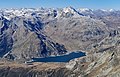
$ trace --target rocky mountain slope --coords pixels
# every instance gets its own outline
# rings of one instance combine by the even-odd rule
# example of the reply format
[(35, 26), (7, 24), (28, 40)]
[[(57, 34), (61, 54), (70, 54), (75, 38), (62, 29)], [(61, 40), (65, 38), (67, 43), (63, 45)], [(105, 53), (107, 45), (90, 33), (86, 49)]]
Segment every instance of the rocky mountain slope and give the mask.
[(29, 59), (35, 57), (44, 57), (52, 55), (59, 55), (65, 53), (68, 49), (69, 51), (78, 50), (86, 50), (86, 51), (90, 48), (91, 44), (98, 43), (108, 35), (108, 29), (104, 23), (102, 21), (85, 16), (81, 13), (75, 9), (71, 7), (65, 7), (67, 8), (59, 9), (46, 9), (42, 8), (36, 9), (30, 8), (32, 9), (23, 8), (25, 9), (6, 9), (0, 10), (0, 23), (0, 35), (1, 39), (0, 44), (0, 53), (1, 55), (0, 56), (3, 57), (9, 56), (9, 58), (14, 60), (21, 59)]
[(25, 60), (23, 59), (30, 59), (34, 57), (44, 57), (52, 55), (59, 55), (67, 52), (64, 46), (56, 42), (55, 42), (51, 39), (45, 35), (44, 34), (41, 30), (42, 24), (40, 20), (38, 19), (40, 18), (32, 18), (28, 19), (28, 18), (25, 19), (21, 17), (15, 17), (10, 20), (8, 20), (1, 16), (0, 21), (1, 22), (0, 29), (0, 56), (4, 58), (7, 57), (7, 58), (15, 60), (21, 59)]
[[(52, 9), (42, 8), (36, 9), (32, 8), (14, 9), (4, 9), (0, 10), (0, 54), (1, 60), (4, 63), (0, 63), (0, 76), (9, 77), (14, 77), (12, 76), (21, 77), (119, 77), (120, 75), (120, 20), (120, 11), (112, 10), (95, 10), (84, 8), (86, 9), (78, 9), (78, 10), (71, 7), (68, 7), (64, 8)], [(65, 63), (31, 63), (25, 64), (24, 62), (31, 60), (31, 58), (35, 58), (60, 55), (73, 51), (79, 51), (77, 50), (86, 52), (87, 56), (79, 58), (69, 61), (71, 62)], [(12, 62), (8, 63), (10, 62), (4, 62), (6, 61), (6, 59)], [(25, 70), (24, 74), (20, 71)], [(19, 62), (20, 62), (24, 64), (18, 64)], [(6, 64), (10, 64), (9, 66)]]
[(0, 76), (3, 77), (68, 77), (69, 75), (72, 71), (69, 70), (64, 67), (64, 64), (49, 63), (34, 63), (33, 65), (29, 65), (29, 66), (24, 64), (20, 64), (13, 62), (15, 63), (11, 62), (5, 62), (7, 63), (0, 62)]
[(93, 53), (88, 55), (88, 56), (82, 58), (76, 59), (72, 61), (71, 61), (67, 64), (66, 65), (67, 68), (73, 70), (76, 74), (76, 72), (78, 73), (76, 77), (119, 77), (120, 75), (120, 35), (118, 35), (114, 37), (108, 37), (105, 39), (95, 47), (94, 47), (92, 51)]

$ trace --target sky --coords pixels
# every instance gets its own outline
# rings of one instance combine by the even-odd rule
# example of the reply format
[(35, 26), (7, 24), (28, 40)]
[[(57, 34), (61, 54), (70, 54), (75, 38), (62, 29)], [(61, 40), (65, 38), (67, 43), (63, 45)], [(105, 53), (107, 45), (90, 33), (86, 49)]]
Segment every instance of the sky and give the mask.
[(37, 8), (41, 7), (50, 8), (61, 8), (71, 6), (75, 8), (84, 8), (99, 9), (115, 9), (120, 10), (120, 0), (0, 0), (0, 8)]

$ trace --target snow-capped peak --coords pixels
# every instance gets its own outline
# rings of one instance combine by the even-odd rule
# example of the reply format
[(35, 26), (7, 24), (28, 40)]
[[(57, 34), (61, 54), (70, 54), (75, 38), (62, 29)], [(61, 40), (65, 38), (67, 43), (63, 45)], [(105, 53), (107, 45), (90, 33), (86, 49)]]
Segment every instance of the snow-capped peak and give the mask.
[(92, 11), (91, 9), (85, 8), (80, 8), (79, 11), (81, 12)]
[(0, 12), (2, 16), (8, 20), (10, 20), (12, 18), (17, 17), (15, 16), (22, 17), (30, 18), (33, 17), (41, 17), (45, 16), (47, 19), (47, 17), (50, 18), (56, 17), (54, 18), (63, 17), (67, 17), (65, 18), (72, 17), (79, 17), (87, 15), (96, 13), (103, 14), (103, 13), (108, 14), (110, 12), (116, 11), (114, 9), (106, 10), (101, 9), (97, 10), (90, 9), (86, 8), (81, 8), (77, 9), (77, 10), (70, 6), (71, 7), (67, 7), (62, 9), (58, 9), (48, 8), (50, 9), (44, 8), (27, 8), (13, 9), (14, 8), (8, 9), (1, 9)]
[(109, 10), (101, 9), (101, 11), (106, 12)]
[(71, 6), (69, 7), (63, 8), (63, 11), (66, 13), (71, 12), (72, 13), (76, 13), (76, 10), (72, 7)]
[(72, 7), (71, 6), (69, 7), (63, 8), (63, 12), (65, 13), (69, 13), (73, 14), (74, 17), (78, 16), (77, 17), (79, 16), (83, 16), (83, 14), (82, 14)]
[(116, 11), (113, 9), (109, 9), (110, 12)]

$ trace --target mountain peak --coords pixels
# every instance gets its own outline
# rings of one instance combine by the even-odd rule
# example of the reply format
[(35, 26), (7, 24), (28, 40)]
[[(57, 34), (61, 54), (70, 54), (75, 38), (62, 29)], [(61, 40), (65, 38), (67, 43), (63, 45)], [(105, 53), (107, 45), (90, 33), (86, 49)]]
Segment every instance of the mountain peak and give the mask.
[(80, 13), (81, 12), (92, 11), (92, 9), (86, 8), (79, 8)]
[(110, 12), (116, 11), (113, 9), (109, 9)]
[(71, 13), (75, 12), (75, 9), (74, 8), (70, 6), (70, 7), (63, 8), (63, 10), (65, 13), (69, 12), (73, 12)]
[(74, 15), (75, 16), (83, 16), (83, 14), (79, 13), (76, 9), (70, 6), (69, 7), (63, 8), (63, 12), (66, 13), (70, 13)]

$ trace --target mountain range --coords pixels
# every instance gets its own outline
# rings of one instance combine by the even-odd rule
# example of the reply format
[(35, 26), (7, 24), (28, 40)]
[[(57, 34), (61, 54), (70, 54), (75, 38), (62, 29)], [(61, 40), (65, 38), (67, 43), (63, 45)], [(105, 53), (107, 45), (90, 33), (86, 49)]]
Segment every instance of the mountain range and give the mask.
[[(34, 67), (34, 66), (29, 67), (29, 64), (27, 67), (23, 66), (16, 67), (17, 65), (14, 67), (15, 63), (13, 66), (10, 62), (10, 64), (9, 68), (3, 63), (1, 63), (0, 67), (5, 67), (0, 69), (1, 72), (5, 69), (9, 69), (6, 73), (1, 73), (0, 76), (11, 77), (15, 75), (11, 73), (14, 72), (18, 74), (22, 74), (18, 72), (22, 70), (26, 71), (27, 72), (20, 76), (21, 77), (119, 77), (120, 75), (120, 11), (118, 10), (112, 10), (114, 9), (106, 10), (101, 9), (95, 10), (86, 8), (82, 8), (76, 9), (72, 7), (67, 7), (65, 8), (31, 8), (9, 9), (1, 9), (0, 12), (0, 55), (1, 61), (8, 61), (23, 63), (27, 61), (29, 61), (33, 58), (38, 58), (42, 57), (55, 56), (62, 55), (75, 51), (83, 51), (87, 54), (85, 57), (79, 58), (74, 59), (67, 63), (54, 64), (45, 63), (46, 66), (43, 65), (45, 64), (39, 64), (38, 62), (38, 65)], [(37, 70), (40, 73), (36, 74), (36, 70), (33, 70), (37, 68), (43, 69), (41, 70)], [(28, 71), (30, 75), (27, 75)], [(57, 66), (55, 67), (55, 69), (53, 65)], [(49, 67), (45, 68), (47, 65)], [(16, 77), (19, 76), (15, 74)], [(34, 72), (29, 72), (29, 71), (33, 71)], [(21, 70), (18, 68), (22, 68)]]

